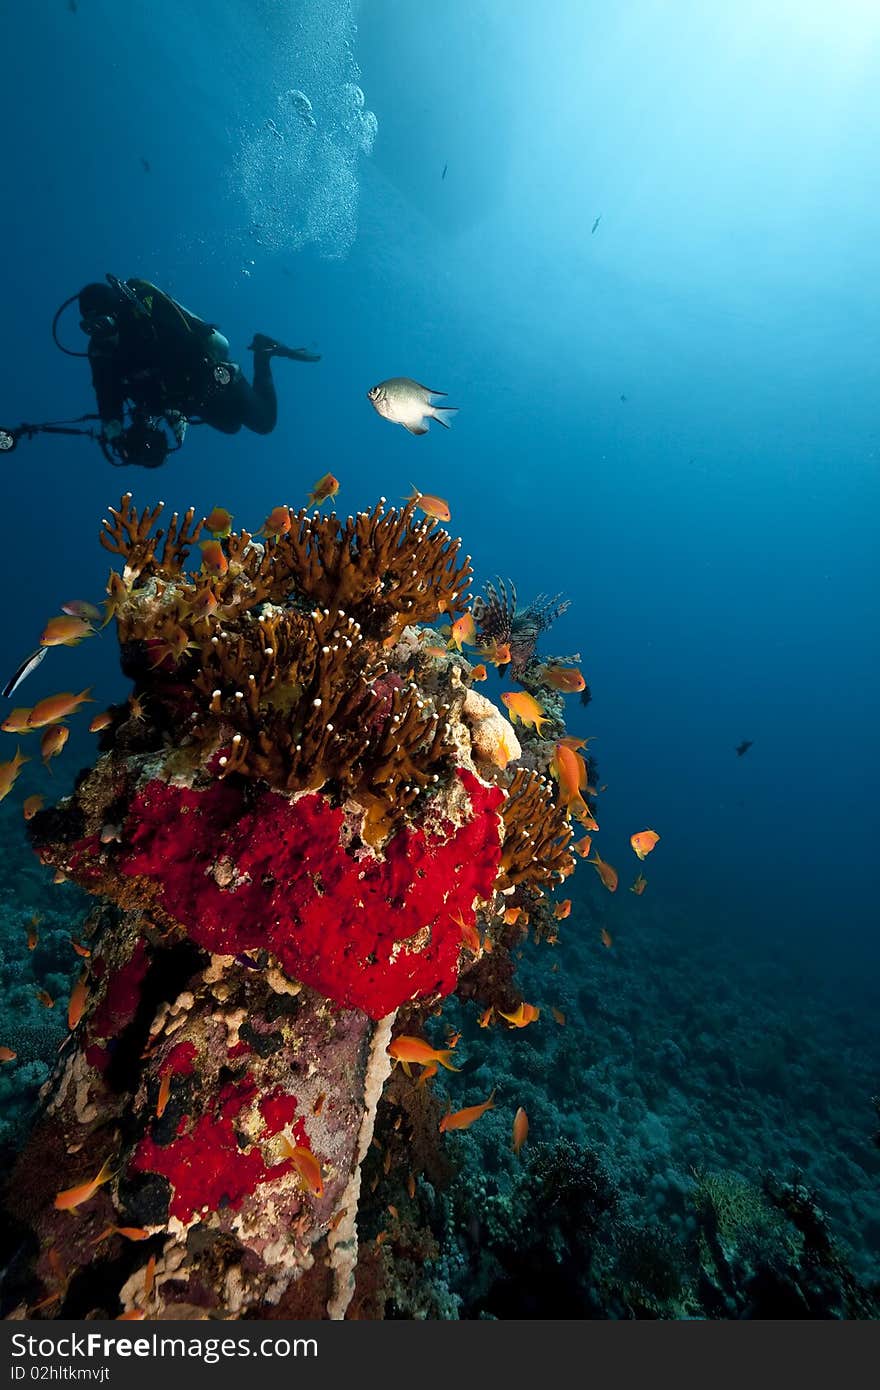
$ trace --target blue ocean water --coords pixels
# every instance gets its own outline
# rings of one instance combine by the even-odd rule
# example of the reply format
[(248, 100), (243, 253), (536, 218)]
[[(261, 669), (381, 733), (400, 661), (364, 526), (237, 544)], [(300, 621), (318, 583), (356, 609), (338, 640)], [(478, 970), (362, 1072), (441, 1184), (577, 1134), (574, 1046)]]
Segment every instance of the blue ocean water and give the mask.
[[(340, 477), (343, 512), (419, 489), (447, 496), (480, 584), (501, 573), (523, 597), (562, 591), (572, 605), (547, 639), (553, 652), (580, 651), (594, 702), (571, 706), (571, 730), (593, 737), (603, 779), (601, 853), (622, 868), (614, 899), (581, 867), (560, 949), (568, 1030), (546, 1045), (583, 1059), (558, 1089), (556, 1057), (539, 1055), (533, 1085), (541, 1126), (597, 1145), (625, 1187), (680, 1219), (670, 1192), (701, 1164), (757, 1176), (767, 1167), (799, 1166), (819, 1192), (862, 1277), (878, 1278), (880, 1216), (871, 1096), (878, 1082), (876, 846), (880, 448), (876, 354), (880, 17), (864, 0), (602, 5), (591, 0), (450, 0), (441, 10), (400, 0), (34, 0), (0, 16), (6, 65), (0, 96), (5, 204), (1, 423), (65, 419), (93, 408), (87, 364), (57, 352), (49, 331), (58, 304), (104, 272), (151, 279), (224, 331), (240, 361), (255, 330), (320, 351), (321, 363), (275, 362), (280, 422), (269, 438), (196, 430), (160, 473), (113, 469), (87, 440), (37, 436), (3, 460), (4, 659), (11, 670), (64, 599), (101, 599), (108, 570), (96, 526), (122, 490), (175, 507), (224, 505), (252, 529), (277, 502), (298, 504), (325, 470)], [(5, 1002), (36, 1084), (57, 1040), (49, 1015), (21, 1014), (34, 981), (60, 993), (72, 965), (60, 948), (75, 892), (47, 884), (23, 838), (19, 791), (61, 794), (94, 751), (81, 722), (49, 779), (35, 757), (2, 807), (3, 893)], [(404, 373), (444, 391), (460, 410), (452, 429), (415, 438), (377, 418), (364, 394), (375, 381)], [(127, 692), (111, 633), (49, 656), (27, 698), (93, 685), (102, 706)], [(629, 833), (650, 824), (661, 833), (642, 900), (628, 895)], [(31, 913), (43, 913), (44, 939), (34, 954), (20, 948)], [(59, 321), (61, 341), (82, 350), (75, 307)], [(600, 921), (615, 938), (613, 954), (595, 945)]]

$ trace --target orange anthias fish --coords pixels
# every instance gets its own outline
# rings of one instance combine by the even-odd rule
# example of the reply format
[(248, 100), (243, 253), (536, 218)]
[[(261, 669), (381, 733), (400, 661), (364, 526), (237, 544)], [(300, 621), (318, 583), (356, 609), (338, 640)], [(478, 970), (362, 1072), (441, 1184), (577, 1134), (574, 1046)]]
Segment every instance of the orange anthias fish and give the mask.
[(647, 879), (640, 873), (636, 878), (631, 886), (630, 891), (640, 897), (644, 892), (647, 885)]
[(127, 599), (129, 590), (121, 575), (111, 570), (107, 587), (108, 598), (104, 601), (105, 615), (101, 627), (106, 627), (118, 612)]
[(448, 502), (437, 496), (422, 493), (413, 486), (413, 492), (404, 499), (409, 502), (415, 502), (418, 508), (424, 512), (431, 519), (446, 523), (451, 520), (451, 513)]
[(444, 657), (447, 651), (447, 647), (434, 644), (427, 644), (421, 649), (425, 654), (438, 659)]
[(124, 1238), (136, 1242), (148, 1239), (152, 1233), (147, 1228), (127, 1227), (121, 1227), (114, 1225), (108, 1225), (91, 1243), (96, 1244), (114, 1234), (118, 1234)]
[(529, 1127), (528, 1117), (524, 1108), (519, 1107), (516, 1112), (513, 1123), (512, 1136), (512, 1146), (514, 1154), (518, 1154), (526, 1141), (528, 1135)]
[(586, 685), (585, 679), (579, 670), (555, 665), (551, 665), (541, 668), (541, 682), (563, 693), (577, 693), (583, 691)]
[(28, 948), (31, 952), (37, 947), (39, 939), (37, 930), (36, 929), (36, 924), (32, 924), (28, 930), (27, 943)]
[(316, 1197), (322, 1197), (324, 1190), (322, 1172), (319, 1161), (309, 1148), (302, 1145), (293, 1145), (285, 1134), (281, 1136), (281, 1145), (286, 1157), (291, 1160), (299, 1176), (311, 1194)]
[(492, 641), (479, 647), (479, 654), (491, 664), (498, 666), (509, 664), (511, 660), (509, 643), (499, 644), (494, 638)]
[(0, 802), (4, 799), (10, 792), (20, 772), (21, 767), (31, 759), (22, 756), (18, 748), (14, 758), (0, 764)]
[(205, 528), (216, 539), (223, 539), (229, 536), (231, 532), (232, 514), (226, 509), (222, 507), (214, 507), (205, 519)]
[(201, 589), (189, 607), (189, 614), (193, 619), (201, 620), (211, 616), (218, 610), (219, 600), (210, 583)]
[(151, 1255), (145, 1268), (143, 1288), (145, 1297), (148, 1299), (153, 1289), (155, 1277), (156, 1255)]
[(424, 1066), (430, 1063), (438, 1063), (450, 1071), (460, 1070), (450, 1062), (452, 1049), (435, 1049), (424, 1039), (408, 1035), (400, 1035), (392, 1041), (387, 1050), (395, 1063), (401, 1063), (409, 1075), (409, 1064), (413, 1063)]
[(220, 542), (216, 540), (209, 540), (200, 543), (203, 567), (209, 573), (217, 577), (225, 575), (229, 567), (229, 562)]
[(273, 509), (267, 517), (261, 529), (262, 533), (268, 538), (275, 538), (285, 535), (291, 530), (292, 520), (288, 506), (280, 506)]
[(481, 1028), (486, 1028), (490, 1026), (493, 1020), (495, 1010), (493, 1006), (490, 1005), (478, 1018), (478, 1026)]
[(525, 691), (502, 693), (501, 699), (513, 719), (519, 719), (525, 726), (533, 726), (540, 737), (543, 724), (553, 722), (545, 714), (541, 704)]
[(595, 832), (599, 832), (599, 826), (592, 813), (586, 803), (582, 803), (573, 805), (572, 812), (574, 816), (585, 829)]
[(578, 841), (573, 845), (573, 849), (580, 857), (585, 858), (589, 856), (592, 844), (592, 837), (586, 834), (582, 839)]
[(515, 925), (523, 914), (523, 909), (520, 907), (512, 907), (504, 911), (503, 916), (504, 923), (508, 925)]
[(475, 923), (466, 921), (462, 912), (460, 911), (451, 915), (452, 921), (461, 928), (463, 943), (474, 953), (479, 955), (482, 948), (479, 933)]
[(0, 1063), (9, 1063), (15, 1060), (17, 1056), (16, 1052), (8, 1047), (4, 1046), (0, 1046)]
[(81, 704), (91, 702), (90, 687), (77, 694), (70, 692), (63, 692), (46, 698), (32, 708), (28, 722), (30, 729), (42, 728), (57, 723), (75, 712)]
[(498, 734), (491, 748), (490, 759), (493, 764), (501, 769), (506, 768), (507, 764), (520, 752), (512, 726), (505, 722), (503, 727), (499, 728)]
[(508, 1021), (511, 1027), (522, 1028), (537, 1020), (540, 1016), (540, 1008), (522, 1001), (515, 1011), (511, 1014), (498, 1010), (499, 1015)]
[(171, 1086), (171, 1071), (167, 1070), (162, 1073), (160, 1081), (155, 1114), (157, 1119), (161, 1119), (165, 1111), (170, 1096)]
[(606, 928), (602, 927), (600, 934), (600, 938), (604, 947), (610, 949), (613, 944), (613, 938)]
[(631, 845), (640, 860), (644, 860), (659, 841), (660, 835), (649, 829), (633, 834), (630, 838)]
[(41, 739), (40, 750), (44, 765), (48, 769), (50, 759), (60, 754), (68, 740), (70, 731), (66, 725), (60, 724), (55, 724), (46, 729)]
[(308, 496), (308, 502), (310, 506), (319, 506), (326, 500), (334, 498), (338, 493), (340, 485), (338, 479), (328, 472), (317, 481)]
[(23, 804), (23, 815), (25, 820), (28, 821), (42, 809), (44, 804), (44, 797), (38, 794), (34, 794), (26, 798)]
[(564, 1012), (555, 1007), (551, 1006), (551, 1014), (559, 1026), (566, 1026), (566, 1016)]
[(38, 1000), (44, 1007), (51, 1009), (55, 1007), (55, 1001), (47, 991), (41, 988), (36, 988), (35, 993)]
[(54, 1207), (59, 1210), (73, 1210), (87, 1201), (94, 1195), (98, 1188), (112, 1178), (113, 1172), (110, 1159), (107, 1159), (95, 1178), (59, 1193), (54, 1200)]
[(176, 666), (187, 651), (195, 649), (197, 644), (189, 639), (188, 635), (182, 627), (175, 625), (168, 634), (150, 643), (151, 650), (154, 656), (151, 666), (153, 670), (167, 661)]
[(587, 786), (587, 774), (585, 762), (576, 751), (563, 742), (558, 742), (550, 765), (551, 774), (559, 783), (560, 800), (570, 814), (574, 810), (576, 814), (588, 809), (580, 792)]
[(481, 1104), (470, 1106), (454, 1112), (448, 1112), (441, 1118), (439, 1128), (441, 1133), (453, 1130), (462, 1130), (468, 1128), (488, 1110), (494, 1108), (495, 1089), (494, 1088), (487, 1100)]
[(559, 920), (563, 920), (569, 917), (571, 911), (572, 903), (570, 899), (566, 899), (554, 906), (554, 917)]
[(82, 1016), (88, 1000), (88, 976), (82, 976), (75, 984), (71, 993), (68, 1006), (68, 1026), (69, 1030), (75, 1029)]
[(98, 622), (102, 616), (101, 611), (97, 606), (88, 601), (72, 600), (61, 605), (62, 614), (73, 616), (92, 622)]
[(71, 944), (76, 954), (82, 958), (87, 959), (91, 957), (91, 949), (87, 947), (74, 938), (71, 938)]
[(113, 721), (113, 715), (109, 710), (98, 714), (93, 718), (89, 725), (89, 732), (98, 732), (108, 727)]
[(26, 733), (32, 731), (28, 721), (32, 711), (28, 708), (14, 708), (0, 725), (0, 729), (5, 732), (19, 734)]
[(605, 887), (611, 892), (616, 891), (618, 884), (618, 873), (612, 866), (603, 860), (596, 851), (595, 856), (586, 861), (595, 866)]
[(95, 630), (89, 622), (78, 616), (64, 615), (50, 619), (40, 638), (40, 645), (45, 647), (63, 645), (77, 645), (86, 637), (95, 634)]
[(558, 742), (576, 751), (587, 747), (590, 742), (594, 740), (597, 736), (593, 735), (586, 739), (571, 735), (565, 735)]
[(450, 648), (454, 645), (460, 652), (463, 645), (474, 646), (476, 642), (476, 629), (473, 615), (469, 611), (455, 621), (452, 626), (450, 639), (448, 644)]
[(485, 681), (488, 677), (487, 667), (481, 663), (471, 668), (470, 676), (473, 682), (480, 682)]

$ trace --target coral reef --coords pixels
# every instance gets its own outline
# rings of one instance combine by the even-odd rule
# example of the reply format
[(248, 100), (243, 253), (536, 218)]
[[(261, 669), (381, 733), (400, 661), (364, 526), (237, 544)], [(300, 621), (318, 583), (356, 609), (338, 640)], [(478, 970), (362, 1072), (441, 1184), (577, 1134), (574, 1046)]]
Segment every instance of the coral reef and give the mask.
[[(517, 762), (523, 751), (499, 710), (467, 687), (468, 664), (456, 654), (424, 668), (420, 624), (461, 611), (471, 569), (458, 541), (406, 508), (378, 507), (349, 519), (277, 509), (261, 542), (246, 530), (202, 541), (204, 526), (192, 509), (162, 527), (163, 504), (138, 512), (127, 494), (102, 524), (101, 544), (122, 562), (108, 582), (108, 617), (115, 617), (123, 669), (135, 688), (100, 733), (101, 756), (56, 807), (36, 812), (28, 828), (40, 860), (99, 900), (89, 919), (88, 955), (67, 1042), (9, 1186), (16, 1196), (5, 1304), (13, 1313), (73, 1317), (127, 1313), (240, 1316), (345, 1315), (355, 1289), (362, 1185), (395, 1028), (416, 1028), (490, 954), (494, 966), (480, 987), (511, 1012), (519, 1002), (506, 964), (521, 932), (506, 922), (513, 898), (541, 922), (541, 898), (573, 871), (568, 822), (544, 776)], [(369, 1268), (400, 1272), (426, 1239), (413, 1224)], [(89, 1194), (72, 1209), (56, 1195), (86, 1183)], [(439, 1130), (423, 1144), (422, 1172), (431, 1168)], [(105, 1162), (112, 1180), (94, 1183)]]

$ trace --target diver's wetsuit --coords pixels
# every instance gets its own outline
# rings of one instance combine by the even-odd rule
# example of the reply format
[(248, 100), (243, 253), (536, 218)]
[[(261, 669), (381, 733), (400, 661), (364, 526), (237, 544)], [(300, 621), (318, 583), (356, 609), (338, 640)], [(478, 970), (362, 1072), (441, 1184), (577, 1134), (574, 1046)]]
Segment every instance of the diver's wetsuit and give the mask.
[[(125, 283), (137, 302), (105, 284), (89, 284), (79, 294), (79, 305), (84, 324), (105, 315), (109, 322), (105, 332), (92, 332), (88, 353), (99, 414), (103, 424), (122, 420), (126, 400), (155, 416), (175, 412), (187, 418), (196, 417), (224, 433), (235, 433), (243, 426), (259, 434), (270, 434), (277, 422), (277, 398), (271, 374), (271, 345), (255, 350), (253, 385), (249, 384), (239, 366), (229, 361), (229, 342), (215, 327), (199, 319), (146, 281), (133, 279)], [(232, 380), (221, 386), (215, 382), (211, 371), (217, 363), (225, 363), (232, 372)]]
[[(274, 429), (277, 419), (277, 398), (270, 367), (271, 351), (254, 351), (253, 385), (248, 383), (240, 367), (236, 366), (233, 382), (206, 402), (199, 414), (200, 418), (217, 429), (227, 433), (235, 433), (243, 426), (259, 434), (268, 434)], [(225, 344), (223, 335), (215, 334)]]

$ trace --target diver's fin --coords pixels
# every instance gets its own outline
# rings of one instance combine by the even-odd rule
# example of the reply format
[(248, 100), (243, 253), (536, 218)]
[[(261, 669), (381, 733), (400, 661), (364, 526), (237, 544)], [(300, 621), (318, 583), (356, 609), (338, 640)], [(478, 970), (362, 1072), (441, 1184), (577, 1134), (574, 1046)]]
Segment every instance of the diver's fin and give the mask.
[(428, 429), (427, 425), (415, 426), (404, 425), (409, 433), (416, 436), (423, 435), (428, 433)]
[(450, 414), (458, 413), (459, 408), (455, 407), (441, 406), (432, 406), (430, 412), (431, 416), (446, 429), (450, 429), (450, 421), (445, 418), (445, 414)]
[(267, 353), (272, 357), (279, 357), (308, 362), (320, 361), (320, 356), (311, 352), (305, 348), (292, 348), (288, 347), (276, 339), (260, 333), (255, 333), (248, 350), (255, 352)]

